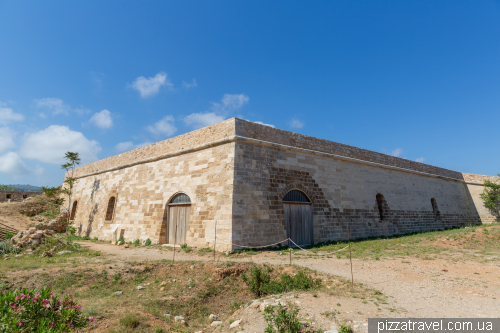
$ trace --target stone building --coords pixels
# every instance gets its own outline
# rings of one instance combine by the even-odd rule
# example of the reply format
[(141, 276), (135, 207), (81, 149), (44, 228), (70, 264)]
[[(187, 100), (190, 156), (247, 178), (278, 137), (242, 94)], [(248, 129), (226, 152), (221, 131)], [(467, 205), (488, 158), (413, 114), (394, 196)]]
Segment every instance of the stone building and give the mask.
[(298, 245), (346, 239), (348, 221), (351, 238), (376, 237), (492, 222), (496, 220), (483, 205), (479, 197), (485, 179), (496, 180), (496, 177), (466, 174), (312, 137), (277, 129), (235, 118), (204, 128), (95, 162), (75, 169), (76, 182), (70, 218), (82, 235), (108, 240), (123, 238), (127, 241), (150, 239), (153, 243), (184, 244), (200, 247), (213, 246), (217, 232), (217, 250), (233, 250), (239, 247), (233, 244), (248, 246), (266, 245), (287, 239), (289, 234)]
[(42, 194), (41, 192), (21, 191), (0, 191), (0, 202), (5, 202), (10, 200), (12, 201), (16, 201), (25, 199), (34, 196)]

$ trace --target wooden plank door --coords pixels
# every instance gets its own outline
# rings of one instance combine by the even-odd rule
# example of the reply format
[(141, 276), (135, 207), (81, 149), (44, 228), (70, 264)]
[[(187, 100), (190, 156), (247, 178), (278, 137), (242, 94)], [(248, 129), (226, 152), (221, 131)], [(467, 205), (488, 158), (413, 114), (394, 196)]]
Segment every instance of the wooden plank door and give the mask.
[(302, 204), (284, 203), (284, 210), (287, 229), (287, 233), (292, 240), (299, 245), (307, 245), (313, 243), (313, 233), (312, 204)]
[[(186, 242), (186, 238), (188, 227), (190, 211), (190, 205), (170, 205), (169, 208), (168, 238), (168, 243), (171, 244), (183, 244)], [(177, 235), (175, 234), (177, 229)]]

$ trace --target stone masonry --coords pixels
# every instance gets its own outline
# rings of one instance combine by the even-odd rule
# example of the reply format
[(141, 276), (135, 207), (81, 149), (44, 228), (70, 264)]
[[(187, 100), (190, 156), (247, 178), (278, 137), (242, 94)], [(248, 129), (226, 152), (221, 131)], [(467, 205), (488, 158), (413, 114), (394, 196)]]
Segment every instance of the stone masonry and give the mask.
[(30, 197), (42, 194), (41, 192), (33, 192), (25, 191), (27, 192), (21, 191), (0, 191), (0, 202), (4, 202), (10, 200), (14, 201), (18, 200), (22, 200)]
[[(282, 199), (288, 191), (296, 189), (305, 193), (312, 200), (314, 242), (346, 239), (348, 221), (352, 238), (373, 237), (441, 229), (456, 226), (493, 222), (494, 218), (483, 205), (479, 197), (484, 179), (499, 180), (495, 177), (465, 174), (333, 142), (285, 131), (238, 119), (233, 118), (217, 124), (83, 166), (75, 170), (76, 181), (74, 198), (77, 203), (74, 223), (82, 236), (113, 240), (123, 237), (127, 241), (150, 239), (154, 243), (165, 243), (167, 238), (168, 204), (177, 193), (184, 193), (190, 197), (191, 205), (186, 244), (199, 247), (213, 246), (217, 223), (217, 250), (236, 250), (235, 244), (254, 246), (270, 244), (287, 238)], [(381, 221), (375, 197), (379, 193), (384, 195), (384, 207), (388, 215)], [(106, 220), (106, 210), (110, 197), (116, 198), (112, 220)], [(438, 212), (431, 204), (431, 198), (435, 202)]]

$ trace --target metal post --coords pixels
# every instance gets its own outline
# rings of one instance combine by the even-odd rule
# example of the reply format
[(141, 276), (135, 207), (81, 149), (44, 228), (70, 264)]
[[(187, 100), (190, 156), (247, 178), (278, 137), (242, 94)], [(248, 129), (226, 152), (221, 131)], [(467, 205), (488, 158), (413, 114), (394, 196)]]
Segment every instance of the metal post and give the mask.
[(215, 222), (215, 234), (214, 249), (214, 263), (216, 259), (216, 247), (217, 231), (217, 219)]
[(177, 228), (177, 220), (176, 223), (175, 228), (174, 243), (174, 250), (173, 257), (173, 261), (175, 261), (175, 253), (176, 249), (175, 248), (176, 244)]
[(351, 278), (352, 286), (353, 288), (353, 273), (352, 264), (352, 260), (351, 245), (350, 241), (349, 224), (347, 219), (347, 224), (348, 240), (349, 247), (350, 259), (351, 274)]

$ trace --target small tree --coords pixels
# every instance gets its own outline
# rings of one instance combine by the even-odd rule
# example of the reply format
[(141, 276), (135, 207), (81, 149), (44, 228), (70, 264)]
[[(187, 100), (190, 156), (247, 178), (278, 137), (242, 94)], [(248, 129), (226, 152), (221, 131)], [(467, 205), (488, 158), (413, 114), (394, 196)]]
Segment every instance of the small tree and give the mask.
[[(71, 152), (67, 152), (64, 157), (68, 163), (63, 164), (61, 167), (67, 171), (71, 171), (70, 177), (65, 178), (64, 183), (62, 187), (42, 187), (42, 190), (53, 205), (60, 206), (66, 211), (67, 215), (67, 224), (69, 227), (70, 216), (70, 212), (72, 201), (72, 191), (76, 180), (73, 176), (75, 167), (80, 164), (81, 160), (78, 153)], [(61, 194), (67, 196), (67, 201), (61, 197)]]
[[(487, 180), (484, 183), (484, 192), (480, 195), (485, 205), (497, 219), (500, 218), (500, 183), (495, 183), (491, 181)], [(500, 173), (498, 176), (500, 177)]]
[(16, 191), (16, 189), (8, 185), (4, 185), (0, 184), (0, 191)]

